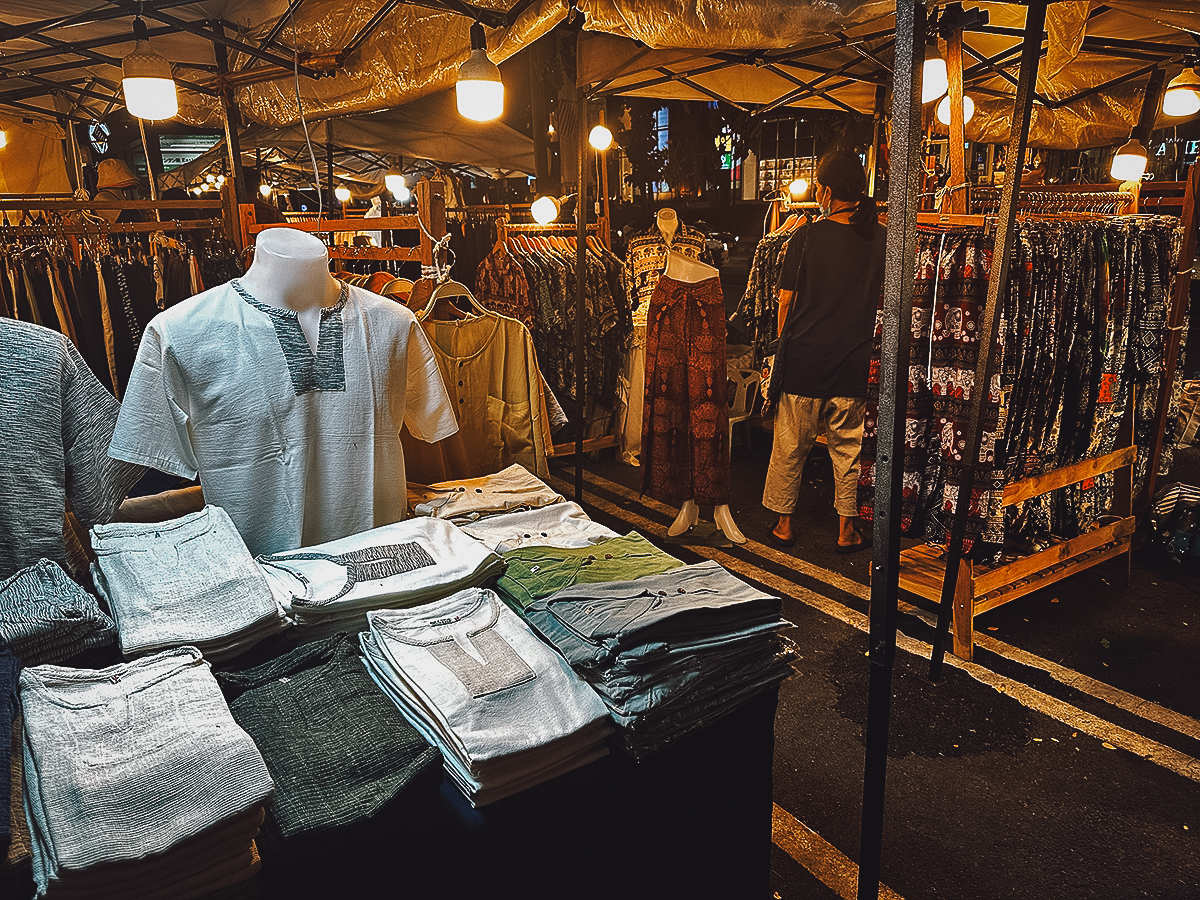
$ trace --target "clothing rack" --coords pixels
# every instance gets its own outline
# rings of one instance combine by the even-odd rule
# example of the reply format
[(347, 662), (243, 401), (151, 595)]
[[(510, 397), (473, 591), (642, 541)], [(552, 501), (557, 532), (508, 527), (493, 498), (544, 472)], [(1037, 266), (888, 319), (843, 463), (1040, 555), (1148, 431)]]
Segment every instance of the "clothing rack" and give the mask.
[[(1126, 585), (1129, 579), (1133, 535), (1136, 529), (1133, 490), (1133, 467), (1139, 453), (1133, 437), (1136, 396), (1131, 388), (1115, 451), (1006, 485), (1002, 503), (1005, 508), (1104, 474), (1117, 472), (1110, 520), (1096, 529), (1005, 564), (989, 567), (968, 559), (961, 559), (953, 588), (952, 653), (965, 660), (973, 660), (973, 617), (1110, 559), (1125, 558), (1118, 565), (1118, 575)], [(1163, 362), (1145, 487), (1137, 506), (1146, 506), (1153, 495), (1178, 357), (1181, 331), (1189, 300), (1191, 265), (1197, 246), (1196, 196), (1200, 189), (1200, 169), (1194, 162), (1185, 183), (1166, 183), (1150, 194), (1156, 200), (1148, 205), (1156, 211), (1178, 205), (1185, 230), (1179, 258), (1186, 270), (1176, 273), (1168, 317)], [(947, 548), (919, 545), (900, 552), (900, 588), (938, 603), (947, 588)], [(1137, 213), (1142, 191), (1138, 184), (1130, 190), (1097, 192), (1087, 185), (1064, 186), (1053, 193), (1056, 198), (1077, 195), (1085, 202), (1099, 194), (1132, 197), (1132, 213)], [(918, 224), (991, 226), (992, 216), (918, 214)], [(1182, 186), (1183, 197), (1174, 197)]]
[[(498, 243), (503, 243), (511, 234), (548, 235), (559, 235), (572, 238), (576, 236), (579, 227), (574, 223), (528, 224), (513, 224), (502, 218), (496, 222)], [(598, 236), (606, 247), (611, 249), (611, 233), (607, 218), (601, 217), (598, 222), (585, 225), (586, 233)]]
[[(1136, 214), (1139, 210), (1140, 182), (1129, 182), (1118, 187), (1108, 184), (1051, 185), (1021, 185), (1016, 200), (1018, 213), (1031, 210), (1042, 213), (1088, 212), (1115, 214)], [(978, 186), (969, 189), (968, 206), (972, 213), (998, 212), (1000, 204), (1000, 189), (996, 187)]]
[(280, 223), (257, 223), (253, 204), (240, 204), (239, 209), (239, 224), (243, 247), (251, 247), (256, 234), (270, 228), (285, 227), (313, 234), (343, 234), (364, 231), (418, 231), (418, 241), (415, 245), (384, 247), (361, 247), (332, 245), (327, 248), (331, 259), (391, 261), (413, 261), (429, 268), (435, 264), (435, 253), (439, 264), (444, 261), (441, 243), (446, 234), (445, 186), (443, 182), (426, 180), (419, 183), (413, 190), (417, 203), (417, 214), (368, 218), (318, 218)]
[[(547, 236), (554, 235), (576, 240), (579, 226), (575, 223), (526, 224), (526, 223), (514, 224), (509, 222), (506, 217), (501, 217), (496, 221), (497, 237), (497, 244), (503, 245), (509, 238), (516, 235)], [(584, 439), (581, 446), (576, 440), (553, 445), (553, 455), (559, 457), (567, 457), (575, 455), (577, 451), (584, 453), (616, 446), (620, 439), (614, 429), (613, 433)], [(590, 235), (597, 235), (610, 250), (611, 233), (606, 218), (600, 217), (596, 223), (585, 224), (585, 232)], [(578, 361), (576, 365), (583, 365), (582, 361)]]

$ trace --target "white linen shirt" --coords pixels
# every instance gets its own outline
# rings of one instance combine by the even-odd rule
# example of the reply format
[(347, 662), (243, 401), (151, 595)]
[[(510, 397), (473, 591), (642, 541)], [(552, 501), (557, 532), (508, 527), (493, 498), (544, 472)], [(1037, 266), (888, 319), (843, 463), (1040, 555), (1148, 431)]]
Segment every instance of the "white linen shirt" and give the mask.
[[(456, 433), (457, 423), (432, 350), (412, 312), (393, 301), (356, 287), (322, 315), (319, 348), (307, 361), (318, 374), (318, 384), (301, 389), (304, 344), (295, 313), (244, 299), (230, 282), (199, 294), (155, 316), (144, 333), (108, 454), (114, 458), (148, 465), (185, 478), (199, 477), (207, 503), (225, 508), (252, 554), (276, 553), (321, 543), (404, 519), (407, 501), (404, 459), (398, 433), (403, 423), (415, 437), (432, 442)], [(297, 336), (286, 355), (280, 342)]]

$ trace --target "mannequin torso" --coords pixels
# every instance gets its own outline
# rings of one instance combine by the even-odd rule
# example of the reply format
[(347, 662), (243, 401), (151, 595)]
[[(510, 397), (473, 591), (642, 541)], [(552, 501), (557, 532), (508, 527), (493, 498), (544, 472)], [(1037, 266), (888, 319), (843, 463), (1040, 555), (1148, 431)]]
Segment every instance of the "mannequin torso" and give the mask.
[(291, 228), (270, 228), (259, 233), (256, 240), (254, 260), (249, 270), (239, 280), (242, 287), (261, 303), (295, 312), (304, 335), (313, 352), (317, 351), (322, 309), (337, 304), (341, 293), (341, 285), (328, 271), (329, 258), (325, 245), (315, 236)]
[(669, 251), (664, 274), (673, 280), (686, 283), (695, 283), (719, 276), (719, 272), (716, 268), (700, 262), (676, 251)]

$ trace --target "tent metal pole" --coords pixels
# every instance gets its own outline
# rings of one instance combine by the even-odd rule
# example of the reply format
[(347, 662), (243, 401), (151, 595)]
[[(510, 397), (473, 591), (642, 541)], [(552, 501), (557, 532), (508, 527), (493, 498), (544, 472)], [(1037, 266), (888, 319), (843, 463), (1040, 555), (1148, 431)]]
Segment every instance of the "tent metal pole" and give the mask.
[(945, 652), (945, 638), (953, 612), (970, 617), (974, 610), (955, 609), (955, 604), (971, 603), (968, 598), (955, 598), (966, 524), (982, 442), (982, 418), (993, 372), (992, 360), (1000, 321), (999, 308), (1006, 293), (1021, 175), (1029, 133), (1032, 105), (1046, 17), (1047, 0), (1028, 0), (1016, 97), (1006, 159), (1006, 178), (1002, 188), (993, 248), (993, 261), (988, 283), (986, 304), (978, 331), (980, 346), (971, 394), (971, 408), (964, 433), (964, 469), (953, 516), (937, 623), (928, 675), (934, 682), (940, 678)]
[(587, 99), (580, 93), (578, 103), (578, 192), (576, 200), (577, 237), (576, 244), (576, 286), (575, 331), (575, 387), (576, 401), (575, 478), (574, 501), (582, 505), (583, 489), (583, 463), (585, 387), (585, 357), (586, 353), (584, 323), (586, 276), (586, 232), (588, 168), (587, 163), (588, 133), (587, 124), (588, 118)]
[(900, 519), (908, 366), (915, 267), (917, 214), (921, 176), (921, 116), (920, 94), (926, 10), (917, 0), (896, 0), (895, 67), (892, 106), (892, 138), (888, 184), (888, 215), (876, 464), (876, 505), (874, 513), (869, 635), (868, 696), (857, 900), (874, 900), (878, 897), (881, 863), (892, 674), (895, 655), (899, 583)]

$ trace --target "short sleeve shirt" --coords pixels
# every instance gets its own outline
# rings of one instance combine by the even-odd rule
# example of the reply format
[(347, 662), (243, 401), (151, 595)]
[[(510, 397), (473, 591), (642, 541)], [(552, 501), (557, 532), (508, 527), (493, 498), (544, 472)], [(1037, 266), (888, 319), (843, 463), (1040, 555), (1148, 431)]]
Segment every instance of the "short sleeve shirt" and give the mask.
[(432, 349), (411, 311), (396, 302), (353, 286), (343, 293), (342, 301), (322, 313), (318, 350), (312, 353), (294, 313), (262, 304), (246, 293), (235, 280), (200, 294), (155, 316), (144, 333), (109, 453), (115, 458), (142, 463), (182, 477), (199, 477), (207, 502), (226, 510), (253, 554), (275, 553), (328, 541), (404, 519), (407, 501), (404, 461), (398, 432), (403, 423), (416, 438), (434, 442), (455, 433), (457, 425)]
[(73, 345), (62, 334), (32, 323), (0, 319), (0, 579), (47, 558), (71, 572), (86, 564), (86, 559), (71, 557), (64, 535), (65, 513), (69, 508), (85, 528), (108, 521), (144, 469), (111, 459), (106, 452), (117, 418), (119, 402), (96, 378)]

